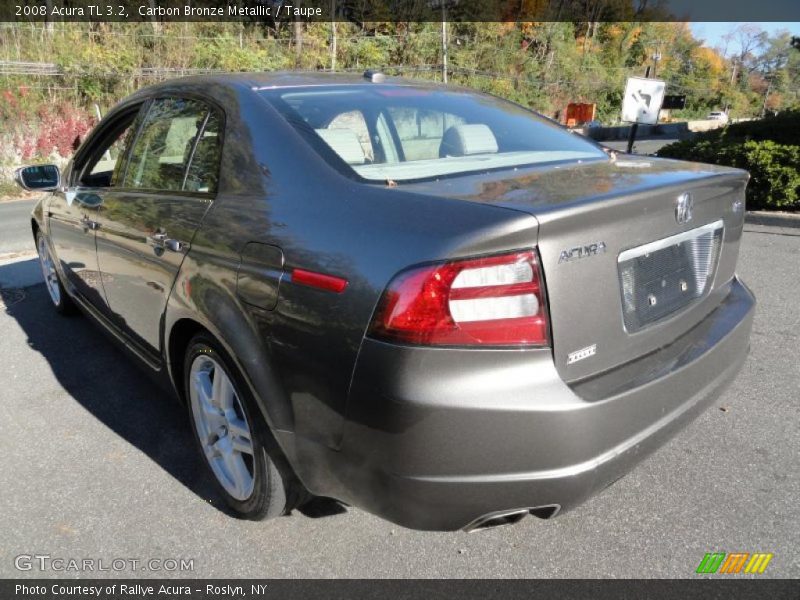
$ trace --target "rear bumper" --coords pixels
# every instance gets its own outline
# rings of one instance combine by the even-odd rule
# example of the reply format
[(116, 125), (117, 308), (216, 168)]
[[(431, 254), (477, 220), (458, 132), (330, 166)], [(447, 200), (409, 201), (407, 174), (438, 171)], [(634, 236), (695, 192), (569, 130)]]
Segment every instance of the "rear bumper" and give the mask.
[(402, 347), (367, 339), (361, 351), (352, 386), (343, 441), (339, 452), (322, 451), (319, 445), (297, 441), (301, 477), (313, 492), (339, 498), (406, 527), (454, 531), (491, 512), (552, 505), (568, 509), (617, 480), (712, 402), (735, 377), (746, 357), (755, 304), (754, 296), (735, 278), (723, 303), (694, 328), (663, 349), (577, 385), (567, 386), (556, 372), (550, 351), (464, 350)]

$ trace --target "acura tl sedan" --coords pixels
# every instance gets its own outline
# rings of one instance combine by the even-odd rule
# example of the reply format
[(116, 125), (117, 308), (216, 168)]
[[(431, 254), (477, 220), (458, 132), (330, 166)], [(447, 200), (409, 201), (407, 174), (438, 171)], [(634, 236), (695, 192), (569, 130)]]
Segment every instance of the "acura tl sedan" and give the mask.
[(368, 71), (364, 77), (308, 74), (239, 74), (181, 79), (149, 87), (124, 100), (98, 124), (63, 171), (50, 164), (23, 168), (16, 175), (23, 187), (49, 192), (35, 207), (31, 222), (49, 295), (56, 311), (87, 313), (185, 404), (200, 452), (226, 501), (239, 516), (255, 519), (282, 515), (314, 496), (332, 497), (413, 529), (475, 530), (517, 521), (527, 514), (548, 518), (610, 485), (719, 396), (746, 360), (755, 299), (736, 274), (748, 174), (741, 170), (669, 160), (616, 155), (520, 106), (465, 89), (388, 78)]

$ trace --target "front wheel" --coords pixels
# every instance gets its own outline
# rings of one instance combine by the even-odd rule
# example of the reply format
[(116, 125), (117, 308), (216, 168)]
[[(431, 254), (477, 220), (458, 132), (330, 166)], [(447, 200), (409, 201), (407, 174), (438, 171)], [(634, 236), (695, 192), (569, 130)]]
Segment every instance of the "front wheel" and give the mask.
[(76, 312), (76, 307), (62, 284), (46, 239), (40, 230), (36, 235), (36, 241), (40, 264), (45, 285), (56, 311), (62, 314), (72, 314)]
[(227, 503), (239, 516), (255, 520), (275, 517), (288, 512), (295, 507), (303, 496), (302, 487), (295, 479), (284, 459), (279, 454), (266, 425), (242, 378), (217, 341), (205, 334), (199, 334), (190, 342), (184, 364), (186, 398), (190, 406), (192, 428), (201, 453)]

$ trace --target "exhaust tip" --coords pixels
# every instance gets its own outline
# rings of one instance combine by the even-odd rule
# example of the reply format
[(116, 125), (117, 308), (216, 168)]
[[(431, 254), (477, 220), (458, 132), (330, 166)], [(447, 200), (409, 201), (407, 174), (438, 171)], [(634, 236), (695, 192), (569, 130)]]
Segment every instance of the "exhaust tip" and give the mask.
[(472, 533), (509, 525), (513, 525), (523, 519), (526, 515), (530, 514), (541, 519), (549, 519), (555, 516), (560, 510), (560, 505), (556, 504), (527, 508), (523, 508), (492, 512), (478, 518), (462, 529), (468, 533)]
[(511, 525), (517, 523), (529, 513), (529, 509), (513, 509), (515, 510), (500, 511), (487, 514), (480, 517), (465, 527), (464, 532), (472, 533), (507, 525)]
[(550, 519), (554, 517), (560, 512), (561, 508), (560, 504), (553, 504), (551, 505), (545, 505), (529, 509), (530, 514), (538, 518), (545, 520)]

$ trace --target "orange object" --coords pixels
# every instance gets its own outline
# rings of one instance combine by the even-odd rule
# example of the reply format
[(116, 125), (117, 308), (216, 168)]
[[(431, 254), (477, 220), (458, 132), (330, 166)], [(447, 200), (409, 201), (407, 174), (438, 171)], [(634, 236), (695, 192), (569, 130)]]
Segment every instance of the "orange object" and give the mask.
[(565, 117), (566, 124), (571, 127), (576, 125), (590, 122), (595, 119), (596, 109), (596, 104), (592, 103), (569, 103), (567, 106)]

